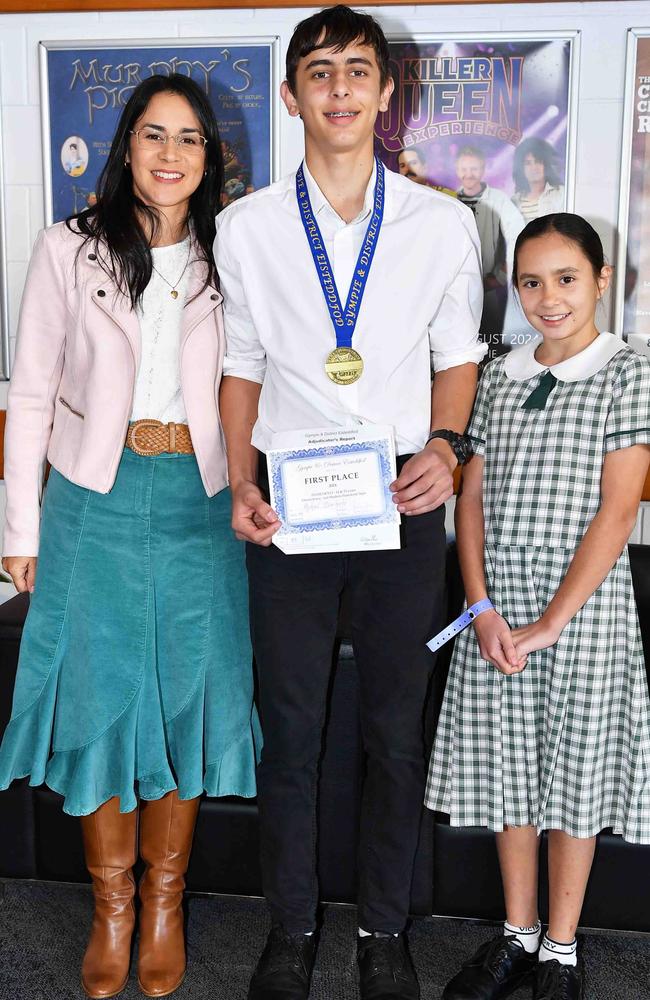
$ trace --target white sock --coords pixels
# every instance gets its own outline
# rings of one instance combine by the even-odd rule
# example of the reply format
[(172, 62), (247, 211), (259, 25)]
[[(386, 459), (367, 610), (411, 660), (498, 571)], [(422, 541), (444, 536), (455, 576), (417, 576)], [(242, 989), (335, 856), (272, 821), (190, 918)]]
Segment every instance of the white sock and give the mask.
[(516, 938), (527, 953), (532, 954), (538, 950), (541, 936), (541, 924), (539, 921), (534, 925), (528, 927), (514, 926), (505, 921), (504, 924), (504, 935)]
[(556, 942), (545, 934), (539, 952), (539, 962), (552, 960), (556, 960), (562, 964), (573, 966), (577, 966), (577, 943), (576, 939), (569, 943)]

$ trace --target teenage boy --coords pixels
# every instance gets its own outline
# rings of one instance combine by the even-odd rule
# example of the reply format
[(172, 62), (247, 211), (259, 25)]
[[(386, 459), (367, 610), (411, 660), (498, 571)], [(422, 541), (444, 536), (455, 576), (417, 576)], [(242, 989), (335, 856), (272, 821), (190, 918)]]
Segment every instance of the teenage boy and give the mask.
[[(341, 592), (347, 589), (352, 610), (352, 635), (360, 681), (362, 729), (367, 760), (359, 845), (358, 948), (362, 999), (367, 1000), (412, 1000), (420, 995), (404, 937), (425, 780), (422, 716), (432, 661), (424, 643), (442, 624), (445, 558), (444, 512), (475, 391), (477, 364), (485, 353), (477, 338), (482, 299), (478, 236), (471, 212), (457, 202), (383, 169), (373, 156), (373, 130), (377, 114), (387, 108), (392, 89), (387, 42), (377, 22), (342, 5), (320, 11), (297, 26), (289, 46), (282, 97), (291, 117), (302, 117), (305, 136), (304, 176), (293, 175), (236, 203), (218, 217), (216, 256), (225, 302), (227, 347), (220, 403), (229, 456), (234, 531), (247, 542), (252, 630), (265, 742), (258, 777), (264, 887), (274, 924), (251, 982), (249, 1000), (304, 1000), (308, 995), (316, 943), (316, 792), (323, 723)], [(401, 550), (285, 555), (272, 542), (280, 522), (268, 503), (265, 454), (276, 431), (342, 427), (367, 423), (394, 426), (399, 473), (391, 488), (403, 521)], [(306, 230), (304, 186), (341, 300), (345, 300), (373, 223), (384, 213), (351, 346), (364, 360), (363, 374), (351, 384), (339, 385), (326, 376), (325, 362), (336, 343), (328, 306)]]

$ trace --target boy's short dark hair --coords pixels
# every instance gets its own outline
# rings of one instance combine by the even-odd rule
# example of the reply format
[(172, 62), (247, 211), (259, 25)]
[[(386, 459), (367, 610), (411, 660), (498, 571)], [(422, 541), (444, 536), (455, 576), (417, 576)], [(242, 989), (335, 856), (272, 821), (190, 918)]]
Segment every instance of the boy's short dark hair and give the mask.
[(372, 16), (358, 12), (341, 3), (333, 7), (326, 8), (302, 21), (295, 28), (287, 50), (286, 59), (286, 79), (291, 91), (295, 95), (296, 73), (299, 60), (318, 48), (330, 48), (338, 53), (354, 42), (371, 47), (375, 54), (380, 73), (380, 87), (384, 87), (390, 78), (388, 43), (381, 27)]

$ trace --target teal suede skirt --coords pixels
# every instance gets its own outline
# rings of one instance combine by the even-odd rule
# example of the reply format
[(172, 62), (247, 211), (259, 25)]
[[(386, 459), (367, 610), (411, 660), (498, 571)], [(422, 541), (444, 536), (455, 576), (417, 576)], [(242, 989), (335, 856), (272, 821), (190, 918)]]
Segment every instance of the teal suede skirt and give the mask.
[(29, 775), (32, 786), (44, 783), (65, 797), (64, 810), (73, 815), (87, 815), (112, 796), (119, 796), (122, 813), (136, 808), (138, 796), (155, 800), (176, 787), (182, 800), (200, 796), (255, 796), (255, 769), (261, 741), (254, 704), (244, 549), (232, 534), (230, 490), (207, 498), (193, 454), (141, 457), (125, 449), (113, 489), (105, 495), (75, 485), (52, 469), (44, 502), (36, 584), (22, 638), (12, 715), (0, 749), (0, 788), (6, 788), (13, 779)]

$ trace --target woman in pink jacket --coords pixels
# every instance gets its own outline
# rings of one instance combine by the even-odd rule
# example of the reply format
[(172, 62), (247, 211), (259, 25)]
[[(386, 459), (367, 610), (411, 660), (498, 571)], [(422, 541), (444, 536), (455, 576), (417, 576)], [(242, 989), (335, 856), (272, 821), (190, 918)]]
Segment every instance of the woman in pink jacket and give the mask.
[[(94, 884), (95, 916), (82, 970), (82, 985), (91, 998), (114, 996), (126, 986), (135, 919), (133, 867), (138, 845), (146, 867), (140, 890), (138, 981), (146, 996), (164, 996), (176, 990), (185, 972), (182, 895), (200, 794), (253, 796), (258, 728), (254, 710), (243, 550), (230, 531), (230, 499), (217, 399), (224, 345), (220, 296), (211, 250), (224, 175), (217, 125), (206, 96), (189, 78), (152, 76), (136, 88), (122, 114), (93, 207), (39, 234), (26, 281), (8, 408), (6, 446), (7, 512), (3, 564), (19, 589), (33, 595), (23, 635), (12, 715), (0, 749), (0, 788), (27, 774), (34, 786), (44, 782), (64, 796), (64, 811), (81, 816), (86, 862)], [(41, 511), (42, 475), (46, 457), (52, 466)]]

